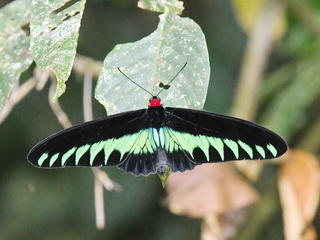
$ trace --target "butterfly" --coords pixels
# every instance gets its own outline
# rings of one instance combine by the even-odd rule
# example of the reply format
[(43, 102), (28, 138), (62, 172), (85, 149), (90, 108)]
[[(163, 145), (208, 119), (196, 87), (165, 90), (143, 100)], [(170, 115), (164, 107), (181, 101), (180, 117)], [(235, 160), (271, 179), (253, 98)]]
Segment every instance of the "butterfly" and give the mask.
[(164, 185), (171, 172), (183, 172), (187, 170), (192, 170), (195, 166), (206, 163), (222, 162), (236, 160), (270, 159), (279, 157), (287, 151), (287, 143), (275, 133), (263, 127), (251, 122), (231, 117), (203, 111), (181, 108), (163, 107), (159, 94), (150, 98), (148, 108), (121, 113), (86, 122), (61, 131), (46, 138), (33, 147), (28, 154), (27, 159), (32, 165), (42, 168), (58, 168), (70, 166), (79, 166), (96, 167), (113, 166), (120, 169), (126, 173), (130, 173), (136, 176), (146, 176), (157, 173)]

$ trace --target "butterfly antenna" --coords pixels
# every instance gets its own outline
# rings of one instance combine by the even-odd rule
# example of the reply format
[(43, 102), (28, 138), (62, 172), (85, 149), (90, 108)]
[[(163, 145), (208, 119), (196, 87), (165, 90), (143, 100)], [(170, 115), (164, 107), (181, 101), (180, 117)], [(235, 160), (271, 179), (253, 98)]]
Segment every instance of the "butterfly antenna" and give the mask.
[(144, 88), (138, 84), (130, 78), (124, 73), (123, 73), (119, 67), (118, 66), (117, 68), (121, 74), (122, 74), (133, 83), (141, 89), (148, 93), (149, 94), (153, 97), (154, 95)]
[[(186, 61), (185, 64), (183, 66), (177, 73), (166, 85), (169, 85), (181, 72), (185, 67), (186, 67), (187, 63)], [(158, 96), (158, 95), (166, 88), (162, 88), (158, 93), (156, 96), (157, 98)]]

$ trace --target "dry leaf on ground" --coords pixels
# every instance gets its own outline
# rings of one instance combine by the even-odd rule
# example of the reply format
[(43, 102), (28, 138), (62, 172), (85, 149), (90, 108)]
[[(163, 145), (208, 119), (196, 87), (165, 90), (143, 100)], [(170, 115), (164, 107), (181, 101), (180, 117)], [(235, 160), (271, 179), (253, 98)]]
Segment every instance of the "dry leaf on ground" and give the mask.
[[(192, 171), (188, 171), (184, 173), (177, 173), (171, 174), (166, 186), (168, 194), (167, 202), (170, 211), (176, 214), (197, 218), (205, 218), (203, 230), (202, 239), (223, 239), (235, 231), (233, 226), (227, 225), (230, 223), (238, 222), (239, 214), (243, 220), (244, 212), (240, 209), (246, 209), (257, 201), (258, 195), (256, 191), (247, 182), (237, 175), (231, 167), (229, 163), (218, 163), (214, 164), (205, 164), (198, 166)], [(211, 226), (213, 222), (217, 222), (220, 225)], [(222, 220), (228, 216), (228, 221)], [(233, 221), (229, 218), (237, 219), (237, 221)]]
[(320, 187), (320, 168), (319, 163), (315, 156), (307, 152), (299, 150), (291, 150), (286, 156), (288, 159), (281, 166), (278, 183), (283, 211), (284, 225), (284, 233), (287, 240), (316, 240), (317, 238), (316, 233), (312, 225), (312, 222), (316, 212), (319, 203)]

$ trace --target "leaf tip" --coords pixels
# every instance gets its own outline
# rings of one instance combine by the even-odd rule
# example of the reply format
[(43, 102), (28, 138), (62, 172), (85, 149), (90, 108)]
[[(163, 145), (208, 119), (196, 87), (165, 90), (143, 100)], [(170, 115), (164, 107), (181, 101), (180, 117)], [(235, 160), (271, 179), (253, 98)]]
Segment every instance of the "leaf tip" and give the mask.
[(58, 81), (55, 93), (53, 99), (54, 103), (66, 90), (66, 84), (64, 82)]

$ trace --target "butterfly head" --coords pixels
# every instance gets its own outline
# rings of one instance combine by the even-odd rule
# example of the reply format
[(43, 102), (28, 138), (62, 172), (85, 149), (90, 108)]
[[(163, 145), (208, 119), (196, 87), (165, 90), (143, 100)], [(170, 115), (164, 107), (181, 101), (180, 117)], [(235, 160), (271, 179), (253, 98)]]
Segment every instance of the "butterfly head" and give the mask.
[(159, 97), (155, 96), (153, 96), (149, 101), (149, 107), (151, 107), (162, 106), (161, 99)]

